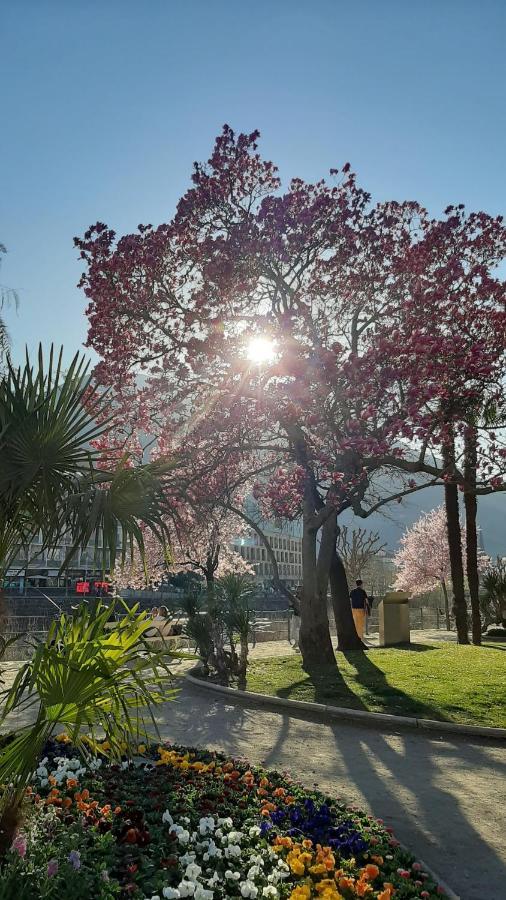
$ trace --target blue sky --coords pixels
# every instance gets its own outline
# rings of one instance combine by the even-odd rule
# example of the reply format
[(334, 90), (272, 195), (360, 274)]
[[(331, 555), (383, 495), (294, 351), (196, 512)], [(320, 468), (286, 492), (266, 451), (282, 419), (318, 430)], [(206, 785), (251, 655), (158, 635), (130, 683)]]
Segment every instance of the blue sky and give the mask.
[(166, 222), (187, 185), (193, 160), (207, 158), (215, 135), (225, 121), (238, 130), (262, 130), (261, 151), (279, 165), (283, 177), (320, 178), (333, 166), (349, 160), (374, 198), (418, 199), (436, 213), (453, 201), (497, 214), (506, 210), (506, 3), (502, 0), (269, 0), (144, 0), (78, 0), (18, 0), (3, 4), (0, 31), (1, 104), (0, 239), (9, 249), (0, 273), (0, 282), (19, 289), (20, 309), (5, 312), (17, 358), (25, 346), (64, 342), (67, 357), (81, 346), (86, 337), (85, 298), (75, 286), (81, 270), (71, 239), (100, 218), (121, 233), (135, 229), (139, 222)]

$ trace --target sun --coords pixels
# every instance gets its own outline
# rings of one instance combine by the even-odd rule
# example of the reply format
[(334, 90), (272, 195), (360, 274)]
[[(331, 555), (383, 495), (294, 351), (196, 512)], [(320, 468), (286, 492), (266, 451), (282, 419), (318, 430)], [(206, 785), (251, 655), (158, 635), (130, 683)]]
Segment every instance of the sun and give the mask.
[(247, 356), (250, 361), (258, 365), (268, 364), (274, 361), (276, 354), (276, 346), (274, 341), (267, 337), (257, 336), (250, 339), (247, 346)]

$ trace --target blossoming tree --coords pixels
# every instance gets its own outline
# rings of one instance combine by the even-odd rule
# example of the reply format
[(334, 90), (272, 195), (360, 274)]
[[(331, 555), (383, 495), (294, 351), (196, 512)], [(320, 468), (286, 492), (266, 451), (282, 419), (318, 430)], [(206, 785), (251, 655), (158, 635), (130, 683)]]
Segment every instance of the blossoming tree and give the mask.
[[(444, 600), (446, 627), (450, 631), (450, 608), (448, 594), (448, 582), (451, 577), (451, 564), (448, 540), (446, 511), (443, 505), (423, 515), (404, 533), (401, 539), (401, 548), (396, 555), (394, 560), (397, 571), (395, 589), (407, 590), (415, 596), (426, 593), (439, 585), (442, 589)], [(490, 560), (481, 552), (478, 557), (479, 570), (484, 571)], [(465, 550), (466, 542), (466, 532), (464, 527), (461, 531), (461, 540)]]
[[(327, 621), (326, 596), (330, 584), (341, 647), (360, 646), (351, 617), (343, 565), (336, 550), (337, 515), (350, 506), (360, 517), (429, 483), (447, 483), (455, 561), (461, 550), (455, 520), (455, 489), (465, 481), (456, 450), (470, 406), (496, 378), (504, 339), (504, 284), (490, 274), (505, 245), (502, 222), (482, 214), (472, 218), (450, 208), (441, 221), (433, 221), (417, 203), (372, 203), (347, 165), (331, 173), (335, 182), (310, 184), (294, 178), (283, 194), (276, 168), (257, 153), (257, 133), (237, 135), (225, 126), (206, 165), (194, 164), (193, 187), (182, 197), (173, 220), (154, 229), (148, 225), (116, 242), (115, 233), (99, 222), (76, 242), (87, 267), (81, 283), (89, 299), (90, 343), (102, 357), (96, 374), (112, 388), (125, 420), (158, 426), (162, 437), (174, 444), (189, 429), (219, 448), (218, 464), (233, 454), (269, 456), (272, 469), (268, 491), (274, 508), (289, 516), (301, 514), (303, 526), (303, 571), (301, 649), (306, 668), (336, 665)], [(484, 464), (481, 443), (471, 493), (493, 489), (500, 455), (495, 445), (491, 472)], [(392, 491), (377, 486), (375, 475), (388, 469), (397, 480)], [(460, 615), (461, 633), (467, 635), (465, 616)], [(459, 591), (457, 571), (452, 584)]]

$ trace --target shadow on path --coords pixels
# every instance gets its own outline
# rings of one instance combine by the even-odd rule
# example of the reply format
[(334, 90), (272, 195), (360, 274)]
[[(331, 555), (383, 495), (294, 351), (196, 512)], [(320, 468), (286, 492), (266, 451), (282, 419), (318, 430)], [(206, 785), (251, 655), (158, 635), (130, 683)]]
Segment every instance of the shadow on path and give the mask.
[(438, 872), (464, 900), (501, 900), (506, 880), (503, 840), (506, 812), (499, 796), (501, 779), (505, 770), (504, 746), (488, 741), (444, 735), (427, 735), (414, 731), (382, 733), (373, 728), (347, 722), (324, 723), (263, 708), (228, 702), (228, 698), (211, 696), (205, 690), (185, 685), (177, 703), (167, 704), (160, 716), (161, 731), (168, 739), (191, 745), (219, 749), (231, 755), (249, 757), (251, 761), (290, 771), (308, 786), (317, 782), (325, 791), (368, 809), (392, 826), (400, 839)]

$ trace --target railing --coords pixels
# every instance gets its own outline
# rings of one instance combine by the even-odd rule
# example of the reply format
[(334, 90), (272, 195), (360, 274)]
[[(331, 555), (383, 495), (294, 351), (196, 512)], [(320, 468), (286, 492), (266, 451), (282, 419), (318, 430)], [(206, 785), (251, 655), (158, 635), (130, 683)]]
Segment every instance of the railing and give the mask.
[[(51, 623), (58, 614), (56, 609), (54, 615), (8, 615), (3, 620), (2, 634), (6, 639), (17, 635), (19, 639), (7, 649), (3, 659), (11, 661), (27, 659), (30, 655), (34, 640), (44, 640), (48, 632)], [(276, 610), (258, 610), (252, 632), (252, 643), (271, 641), (288, 641), (292, 639), (291, 612)], [(410, 608), (410, 630), (441, 629), (446, 628), (444, 617), (437, 608), (430, 607)], [(376, 605), (367, 621), (367, 633), (373, 634), (379, 631), (378, 609)], [(331, 635), (335, 636), (335, 626), (332, 613), (328, 612)], [(150, 599), (143, 596), (143, 600)]]
[[(266, 611), (259, 611), (253, 631), (253, 643), (268, 641), (290, 641), (292, 636), (291, 621), (291, 615), (290, 611), (282, 612), (277, 610), (272, 612)], [(434, 630), (446, 629), (445, 618), (437, 608), (429, 607), (409, 608), (410, 621), (410, 630), (436, 629)], [(367, 633), (373, 634), (379, 632), (379, 611), (376, 603), (367, 621)], [(329, 609), (329, 623), (331, 635), (336, 636), (336, 630), (332, 611)]]

